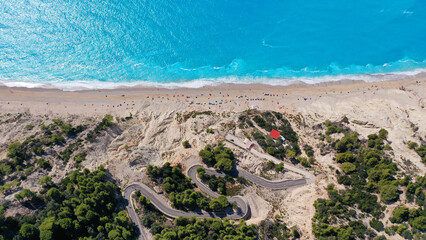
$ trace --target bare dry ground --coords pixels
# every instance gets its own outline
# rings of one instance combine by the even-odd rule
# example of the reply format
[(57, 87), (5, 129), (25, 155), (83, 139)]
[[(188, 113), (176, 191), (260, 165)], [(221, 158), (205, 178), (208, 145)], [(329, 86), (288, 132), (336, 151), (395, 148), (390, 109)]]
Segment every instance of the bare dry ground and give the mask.
[[(326, 187), (329, 183), (336, 183), (333, 169), (338, 168), (330, 155), (320, 155), (315, 137), (314, 126), (327, 120), (338, 121), (345, 117), (348, 119), (350, 128), (358, 132), (364, 137), (384, 127), (389, 133), (390, 146), (394, 149), (396, 162), (405, 171), (413, 176), (426, 174), (426, 168), (419, 156), (407, 148), (407, 142), (426, 137), (425, 82), (421, 77), (402, 81), (374, 83), (361, 83), (322, 85), (309, 87), (303, 86), (278, 87), (270, 88), (263, 86), (222, 86), (199, 89), (153, 90), (119, 90), (84, 92), (63, 92), (55, 91), (0, 88), (0, 160), (5, 159), (7, 145), (16, 141), (22, 141), (29, 136), (38, 132), (42, 124), (50, 124), (54, 118), (59, 118), (74, 125), (80, 124), (94, 126), (106, 114), (111, 114), (119, 120), (116, 126), (108, 130), (94, 143), (86, 143), (83, 149), (88, 155), (81, 165), (92, 170), (102, 164), (109, 170), (113, 179), (122, 187), (134, 182), (147, 182), (143, 171), (148, 164), (159, 165), (167, 161), (176, 164), (183, 163), (189, 156), (196, 155), (206, 145), (222, 140), (228, 132), (235, 133), (239, 113), (253, 106), (261, 110), (272, 110), (281, 112), (288, 118), (299, 135), (302, 143), (306, 143), (314, 147), (317, 164), (312, 170), (316, 176), (315, 182), (306, 186), (283, 190), (273, 191), (254, 186), (248, 187), (242, 192), (252, 207), (252, 217), (248, 223), (258, 223), (266, 218), (271, 218), (278, 214), (290, 227), (297, 226), (305, 239), (313, 239), (311, 220), (314, 214), (313, 201), (327, 196)], [(21, 188), (39, 189), (38, 179), (48, 174), (57, 181), (76, 168), (72, 162), (64, 163), (50, 156), (47, 160), (53, 165), (52, 171), (36, 171), (22, 182)], [(240, 150), (234, 149), (241, 165), (260, 175), (262, 160)], [(211, 113), (192, 116), (193, 111), (211, 111)], [(192, 147), (188, 149), (182, 147), (183, 140), (188, 140)], [(19, 213), (19, 209), (10, 208), (7, 214)], [(292, 180), (296, 174), (288, 173), (283, 176)], [(35, 125), (32, 130), (25, 129), (28, 124)], [(206, 128), (213, 128), (214, 134), (207, 133)], [(4, 197), (8, 199), (14, 199), (12, 194)], [(263, 97), (266, 100), (249, 100)], [(132, 119), (120, 120), (131, 115)], [(62, 147), (58, 146), (54, 150), (60, 151)]]

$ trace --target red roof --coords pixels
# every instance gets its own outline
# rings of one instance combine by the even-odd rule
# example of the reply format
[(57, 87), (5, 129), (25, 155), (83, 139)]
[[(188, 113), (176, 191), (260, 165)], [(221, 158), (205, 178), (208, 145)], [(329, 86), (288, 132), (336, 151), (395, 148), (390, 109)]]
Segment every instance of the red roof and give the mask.
[(276, 139), (280, 136), (280, 132), (274, 129), (272, 129), (271, 133), (270, 131), (270, 136), (275, 139)]

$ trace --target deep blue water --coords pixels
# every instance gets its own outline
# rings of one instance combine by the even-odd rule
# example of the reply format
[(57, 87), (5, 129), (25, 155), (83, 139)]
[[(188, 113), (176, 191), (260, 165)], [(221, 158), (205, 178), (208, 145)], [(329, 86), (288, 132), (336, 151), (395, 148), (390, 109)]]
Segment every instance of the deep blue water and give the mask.
[(76, 83), (97, 84), (139, 82), (172, 83), (200, 79), (215, 81), (266, 81), (279, 78), (300, 78), (320, 80), (325, 76), (398, 72), (426, 67), (426, 0), (362, 0), (352, 1), (330, 0), (262, 0), (149, 0), (2, 0), (0, 4), (0, 82), (40, 82), (71, 86)]

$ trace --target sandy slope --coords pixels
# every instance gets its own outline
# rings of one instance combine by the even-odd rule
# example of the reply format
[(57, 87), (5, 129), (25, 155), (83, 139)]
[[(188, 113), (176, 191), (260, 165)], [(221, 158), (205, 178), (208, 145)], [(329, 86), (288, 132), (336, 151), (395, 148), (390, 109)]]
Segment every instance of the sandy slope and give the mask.
[[(424, 175), (426, 168), (417, 155), (406, 147), (407, 140), (418, 140), (418, 137), (426, 138), (425, 110), (426, 78), (421, 76), (406, 80), (376, 83), (344, 82), (321, 84), (316, 86), (296, 85), (285, 87), (272, 87), (264, 85), (223, 85), (198, 89), (127, 89), (69, 92), (54, 90), (6, 88), (0, 88), (0, 120), (7, 118), (7, 113), (29, 112), (20, 122), (0, 124), (0, 139), (1, 159), (5, 155), (4, 148), (11, 141), (23, 140), (28, 133), (24, 134), (22, 129), (30, 122), (35, 125), (50, 121), (54, 118), (67, 119), (75, 123), (96, 123), (107, 113), (117, 117), (134, 116), (131, 120), (121, 123), (117, 129), (110, 130), (98, 143), (90, 147), (91, 151), (83, 164), (90, 169), (105, 163), (117, 183), (123, 187), (130, 182), (147, 181), (142, 171), (147, 164), (161, 164), (165, 161), (180, 163), (189, 156), (195, 154), (208, 143), (212, 143), (224, 137), (240, 113), (253, 105), (262, 110), (274, 110), (293, 115), (291, 122), (298, 132), (302, 142), (315, 146), (317, 142), (312, 137), (312, 126), (328, 119), (339, 120), (346, 116), (352, 128), (364, 136), (376, 132), (381, 128), (386, 128), (389, 132), (390, 145), (394, 149), (396, 159), (402, 168), (414, 175)], [(317, 151), (315, 156), (319, 164), (315, 171), (318, 176), (313, 184), (295, 189), (271, 191), (255, 186), (245, 190), (248, 202), (255, 201), (264, 208), (253, 209), (251, 223), (258, 223), (267, 216), (281, 215), (290, 227), (295, 226), (299, 227), (305, 239), (311, 239), (311, 219), (314, 213), (313, 203), (315, 199), (326, 196), (325, 186), (329, 183), (336, 181), (330, 168), (334, 163), (329, 155), (321, 156)], [(194, 110), (201, 111), (211, 110), (215, 114), (191, 117), (185, 121), (178, 121), (177, 113), (181, 115)], [(237, 153), (241, 158), (241, 163), (255, 172), (259, 166), (255, 158)], [(58, 165), (54, 170), (57, 178), (63, 175), (73, 167)], [(184, 149), (180, 143), (186, 139), (192, 144), (192, 149)], [(207, 134), (205, 128), (213, 128), (216, 134)], [(266, 100), (250, 100), (259, 97)], [(41, 176), (34, 176), (35, 181)]]

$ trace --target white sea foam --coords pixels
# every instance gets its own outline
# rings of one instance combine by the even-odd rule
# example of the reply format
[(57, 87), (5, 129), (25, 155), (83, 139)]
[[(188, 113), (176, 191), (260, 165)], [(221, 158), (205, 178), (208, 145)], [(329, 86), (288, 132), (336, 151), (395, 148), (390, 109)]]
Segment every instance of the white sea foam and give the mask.
[(184, 81), (179, 81), (164, 83), (144, 81), (124, 82), (89, 81), (68, 81), (43, 83), (24, 81), (20, 81), (0, 80), (0, 83), (8, 87), (36, 88), (55, 89), (60, 89), (64, 91), (95, 90), (100, 89), (134, 88), (139, 87), (166, 88), (168, 89), (185, 88), (199, 88), (207, 86), (215, 86), (228, 83), (235, 84), (252, 84), (257, 83), (275, 86), (284, 86), (302, 82), (308, 84), (315, 84), (323, 82), (332, 82), (344, 80), (357, 80), (369, 82), (373, 82), (393, 80), (409, 78), (426, 72), (426, 68), (421, 68), (408, 71), (373, 74), (334, 75), (330, 75), (318, 77), (304, 77), (282, 78), (250, 77), (241, 77), (233, 76), (217, 78), (208, 78)]

